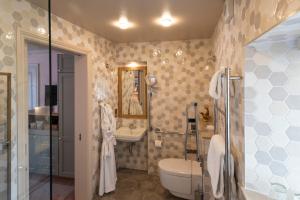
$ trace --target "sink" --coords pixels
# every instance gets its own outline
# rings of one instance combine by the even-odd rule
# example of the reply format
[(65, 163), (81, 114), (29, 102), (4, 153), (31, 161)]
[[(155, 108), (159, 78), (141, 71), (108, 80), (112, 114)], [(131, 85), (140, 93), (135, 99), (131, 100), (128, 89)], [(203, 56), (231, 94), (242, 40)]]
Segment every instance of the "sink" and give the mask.
[(119, 127), (121, 128), (117, 129), (115, 136), (118, 141), (129, 142), (136, 142), (141, 140), (145, 134), (146, 134), (147, 130), (146, 128), (139, 128), (131, 129), (128, 127)]

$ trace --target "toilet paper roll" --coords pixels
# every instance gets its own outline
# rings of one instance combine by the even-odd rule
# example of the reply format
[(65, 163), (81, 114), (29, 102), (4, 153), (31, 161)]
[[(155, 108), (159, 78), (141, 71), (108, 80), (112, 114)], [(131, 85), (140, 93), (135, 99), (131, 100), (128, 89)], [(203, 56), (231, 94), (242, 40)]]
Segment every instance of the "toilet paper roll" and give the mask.
[(155, 147), (161, 148), (162, 144), (162, 141), (160, 140), (155, 140)]

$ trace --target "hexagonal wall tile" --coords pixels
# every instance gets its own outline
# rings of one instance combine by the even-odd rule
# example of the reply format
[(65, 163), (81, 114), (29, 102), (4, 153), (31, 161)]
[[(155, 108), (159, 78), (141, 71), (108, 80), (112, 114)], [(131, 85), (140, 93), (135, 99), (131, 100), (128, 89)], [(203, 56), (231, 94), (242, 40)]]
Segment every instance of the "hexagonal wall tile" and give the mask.
[(299, 150), (300, 143), (298, 142), (290, 141), (286, 147), (286, 149), (287, 153), (291, 156), (295, 156), (300, 157), (300, 153)]
[(245, 72), (253, 72), (256, 68), (256, 64), (252, 61), (254, 60), (246, 60), (245, 65)]
[(258, 80), (259, 79), (266, 79), (270, 76), (272, 71), (270, 70), (268, 66), (264, 65), (260, 65), (262, 66), (257, 66), (256, 70), (254, 72)]
[(291, 126), (300, 126), (300, 120), (299, 115), (300, 117), (300, 111), (298, 110), (290, 110), (286, 116), (286, 118), (288, 122)]
[(283, 161), (285, 161), (286, 160), (288, 156), (286, 152), (282, 147), (274, 146), (270, 149), (270, 151), (269, 152), (271, 156), (274, 160)]
[(269, 68), (270, 68), (272, 72), (282, 72), (286, 70), (289, 64), (289, 62), (286, 58), (282, 57), (277, 57), (279, 58), (273, 58), (270, 64), (269, 63)]
[(273, 144), (269, 137), (262, 136), (258, 136), (256, 139), (255, 143), (257, 147), (258, 150), (267, 152), (267, 151), (271, 150), (270, 149), (273, 145)]
[(264, 79), (260, 79), (255, 83), (255, 87), (254, 87), (256, 92), (261, 94), (265, 94), (269, 93), (269, 92), (272, 88), (272, 86), (270, 82), (268, 81), (270, 80)]
[(290, 109), (299, 110), (300, 110), (300, 95), (292, 95), (288, 96), (288, 97), (285, 102), (286, 102), (286, 103)]
[(245, 114), (245, 126), (249, 127), (253, 127), (256, 123), (257, 120), (255, 118), (252, 114)]
[(259, 164), (268, 165), (272, 160), (270, 156), (267, 152), (261, 151), (257, 151), (255, 155), (255, 157), (257, 161)]
[(245, 101), (245, 113), (253, 113), (256, 109), (257, 108), (255, 103), (252, 101)]
[(256, 92), (253, 87), (245, 87), (245, 99), (252, 99), (256, 96)]
[(273, 87), (269, 93), (270, 97), (275, 101), (281, 101), (285, 100), (288, 95), (286, 91), (285, 92), (284, 88), (278, 87), (274, 87), (274, 89)]
[(280, 72), (273, 72), (270, 77), (269, 80), (273, 86), (282, 86), (287, 82), (288, 78), (285, 74), (286, 73)]
[(269, 107), (270, 112), (274, 115), (276, 115), (283, 116), (287, 114), (289, 110), (288, 109), (288, 108), (284, 102), (272, 102), (272, 103)]
[(270, 138), (273, 144), (277, 146), (279, 146), (285, 148), (285, 146), (289, 143), (290, 139), (288, 137), (285, 133), (285, 132), (281, 133), (272, 133)]
[(255, 84), (257, 80), (257, 79), (254, 73), (252, 72), (249, 72), (245, 73), (245, 83), (244, 81), (245, 87), (249, 87), (255, 85)]
[(286, 67), (285, 74), (290, 78), (297, 78), (299, 77), (300, 71), (299, 64), (297, 63), (290, 63), (287, 68)]
[(287, 54), (287, 59), (292, 63), (300, 63), (300, 50), (296, 49), (294, 49), (290, 50)]
[(284, 116), (273, 116), (271, 120), (268, 122), (270, 123), (268, 123), (272, 131), (272, 132), (277, 133), (284, 133), (287, 129), (290, 126), (288, 122), (285, 118)]
[(256, 53), (253, 57), (254, 62), (258, 65), (268, 65), (272, 60), (273, 59), (269, 56), (267, 55), (263, 55), (261, 52), (257, 52), (259, 53)]
[(290, 127), (286, 130), (286, 133), (290, 140), (296, 141), (300, 141), (300, 127), (292, 126)]
[[(300, 94), (300, 86), (299, 88), (300, 83), (300, 79), (294, 78), (290, 78), (290, 76), (287, 82), (284, 87), (289, 94), (292, 95), (296, 95)], [(299, 73), (300, 75), (300, 72)]]
[(265, 180), (267, 180), (271, 178), (272, 177), (272, 173), (269, 167), (265, 165), (258, 164), (256, 167), (255, 172), (256, 170), (256, 174), (259, 175), (257, 176)]
[(278, 42), (271, 44), (270, 51), (271, 55), (274, 56), (281, 56), (281, 55), (286, 53), (288, 51), (289, 47), (285, 41), (281, 42)]
[(255, 129), (259, 135), (267, 136), (267, 135), (271, 134), (271, 129), (267, 123), (259, 122), (257, 122), (255, 126)]
[(286, 168), (282, 163), (276, 161), (272, 161), (269, 166), (271, 171), (272, 171), (273, 174), (280, 176), (282, 176), (282, 177), (287, 175), (288, 174), (288, 170)]

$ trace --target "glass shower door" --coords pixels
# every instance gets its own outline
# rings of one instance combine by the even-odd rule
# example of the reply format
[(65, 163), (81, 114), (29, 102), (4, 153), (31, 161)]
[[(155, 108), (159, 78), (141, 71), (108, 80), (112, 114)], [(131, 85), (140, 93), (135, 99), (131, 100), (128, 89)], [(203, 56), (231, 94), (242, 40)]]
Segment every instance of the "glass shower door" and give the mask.
[(10, 120), (11, 116), (10, 111), (10, 94), (11, 86), (10, 81), (11, 79), (10, 74), (6, 73), (0, 73), (0, 199), (3, 200), (9, 200), (10, 198), (10, 169), (11, 171), (10, 164), (10, 144), (11, 142), (10, 137), (11, 133), (10, 124)]

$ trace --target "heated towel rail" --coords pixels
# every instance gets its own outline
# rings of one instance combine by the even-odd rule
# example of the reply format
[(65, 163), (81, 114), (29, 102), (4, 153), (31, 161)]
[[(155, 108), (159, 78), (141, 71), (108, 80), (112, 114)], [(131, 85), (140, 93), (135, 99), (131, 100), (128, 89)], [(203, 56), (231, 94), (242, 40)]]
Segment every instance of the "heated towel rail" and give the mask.
[(231, 134), (231, 129), (230, 122), (231, 124), (230, 115), (231, 117), (230, 108), (231, 104), (230, 99), (231, 84), (229, 83), (233, 80), (240, 80), (243, 78), (240, 76), (232, 76), (231, 74), (231, 70), (228, 66), (222, 75), (222, 83), (224, 83), (221, 88), (225, 89), (223, 94), (225, 107), (225, 111), (222, 110), (218, 105), (218, 100), (214, 99), (214, 134), (217, 134), (218, 124), (218, 113), (222, 114), (225, 118), (225, 164), (224, 171), (225, 177), (224, 181), (225, 181), (224, 185), (225, 189), (224, 191), (225, 193), (224, 198), (225, 196), (225, 200), (231, 200), (232, 193), (231, 180), (231, 179), (234, 174), (231, 174), (231, 140), (230, 142)]

